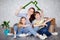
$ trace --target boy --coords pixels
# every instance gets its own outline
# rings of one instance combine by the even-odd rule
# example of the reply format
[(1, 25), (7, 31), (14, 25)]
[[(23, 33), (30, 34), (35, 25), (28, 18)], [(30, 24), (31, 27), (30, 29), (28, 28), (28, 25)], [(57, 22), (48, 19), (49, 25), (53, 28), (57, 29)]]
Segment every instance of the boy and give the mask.
[[(37, 30), (40, 35), (41, 34), (47, 38), (48, 34), (50, 37), (51, 33), (49, 32), (48, 32), (47, 28), (48, 29), (46, 22), (47, 22), (49, 21), (45, 21), (45, 20), (40, 14), (37, 10), (35, 13), (35, 19), (32, 24), (33, 24), (33, 28), (36, 32)], [(38, 30), (39, 30), (40, 31), (38, 31)], [(47, 33), (47, 34), (46, 35), (46, 33)]]

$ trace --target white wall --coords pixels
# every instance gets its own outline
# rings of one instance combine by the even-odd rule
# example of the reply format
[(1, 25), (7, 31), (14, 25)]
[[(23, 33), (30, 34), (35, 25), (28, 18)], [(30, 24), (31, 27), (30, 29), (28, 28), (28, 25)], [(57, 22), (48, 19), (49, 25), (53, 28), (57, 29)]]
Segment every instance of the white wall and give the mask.
[[(10, 20), (10, 26), (11, 26), (16, 23), (18, 22), (19, 18), (20, 17), (16, 17), (15, 14), (16, 8), (17, 10), (19, 6), (22, 6), (26, 4), (32, 0), (27, 1), (29, 0), (0, 0), (0, 24), (5, 20)], [(60, 17), (59, 19), (60, 15), (60, 0), (37, 0), (38, 2), (38, 6), (42, 9), (44, 10), (44, 15), (49, 17), (56, 18), (56, 22), (58, 27), (60, 26)], [(31, 6), (36, 7), (32, 4), (30, 5), (29, 5), (24, 11), (24, 13), (26, 9), (27, 11), (27, 8), (29, 8)]]

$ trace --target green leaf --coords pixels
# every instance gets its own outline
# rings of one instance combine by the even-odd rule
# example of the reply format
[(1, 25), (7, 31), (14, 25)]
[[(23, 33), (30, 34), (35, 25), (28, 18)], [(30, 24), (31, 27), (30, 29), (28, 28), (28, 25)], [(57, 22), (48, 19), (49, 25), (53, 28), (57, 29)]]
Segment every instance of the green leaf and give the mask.
[(5, 29), (9, 28), (10, 24), (9, 26), (10, 21), (3, 21), (3, 24), (1, 24), (2, 28), (7, 28)]
[(1, 24), (2, 28), (4, 28), (4, 24)]

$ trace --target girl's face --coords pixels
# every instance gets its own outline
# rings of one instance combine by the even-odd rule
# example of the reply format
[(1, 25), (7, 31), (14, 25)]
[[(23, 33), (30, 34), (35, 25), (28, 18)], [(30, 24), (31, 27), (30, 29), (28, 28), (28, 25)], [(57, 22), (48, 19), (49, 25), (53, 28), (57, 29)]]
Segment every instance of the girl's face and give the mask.
[(41, 15), (40, 14), (36, 14), (35, 17), (38, 21), (41, 17)]
[(23, 17), (21, 21), (24, 25), (26, 23), (26, 19), (24, 18)]
[(34, 10), (33, 9), (29, 9), (28, 12), (28, 14), (32, 15), (34, 12)]

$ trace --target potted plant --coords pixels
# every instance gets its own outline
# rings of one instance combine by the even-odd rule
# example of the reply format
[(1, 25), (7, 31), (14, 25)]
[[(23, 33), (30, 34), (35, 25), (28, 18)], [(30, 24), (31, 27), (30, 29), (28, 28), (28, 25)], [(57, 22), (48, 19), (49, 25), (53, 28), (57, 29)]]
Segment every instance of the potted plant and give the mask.
[(4, 28), (4, 34), (6, 35), (10, 32), (9, 28), (10, 24), (9, 26), (10, 21), (3, 21), (3, 24), (1, 24), (2, 28)]

